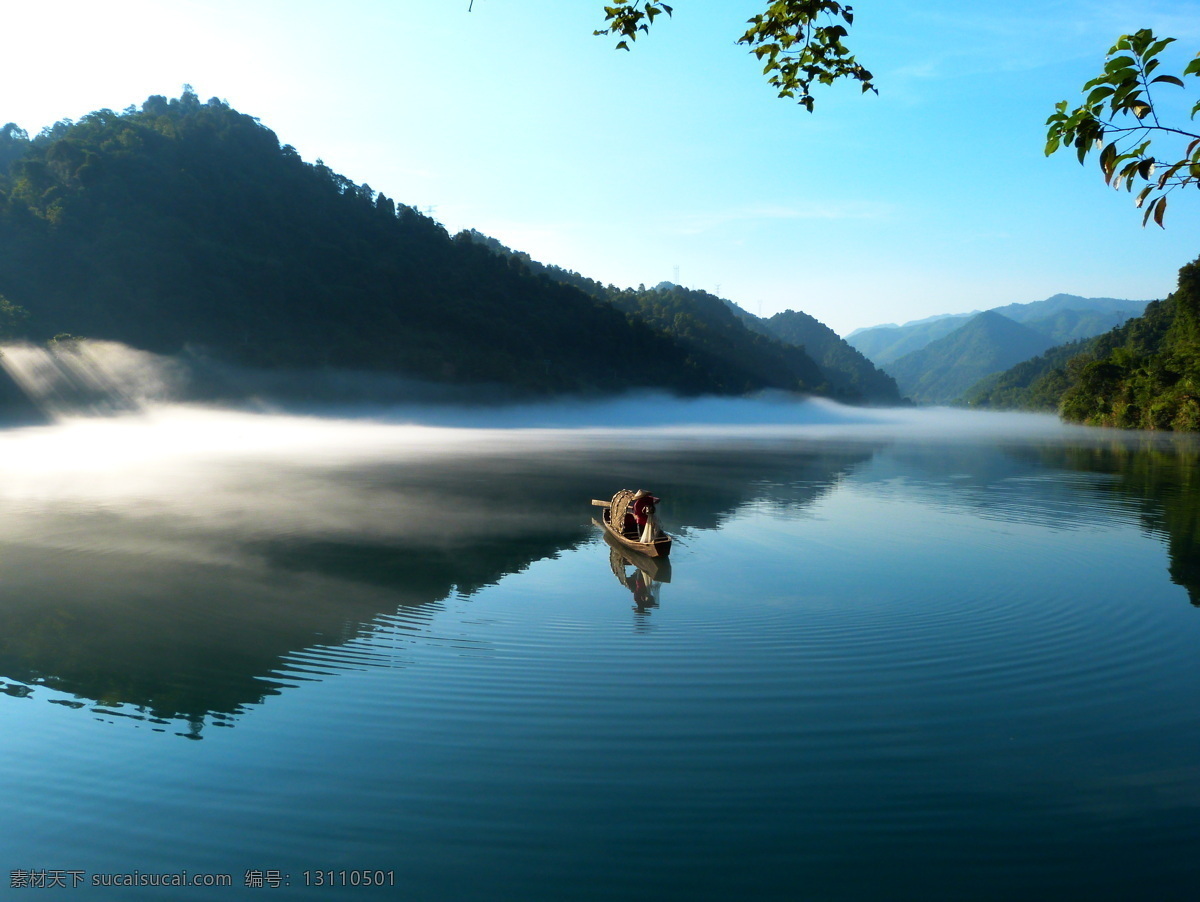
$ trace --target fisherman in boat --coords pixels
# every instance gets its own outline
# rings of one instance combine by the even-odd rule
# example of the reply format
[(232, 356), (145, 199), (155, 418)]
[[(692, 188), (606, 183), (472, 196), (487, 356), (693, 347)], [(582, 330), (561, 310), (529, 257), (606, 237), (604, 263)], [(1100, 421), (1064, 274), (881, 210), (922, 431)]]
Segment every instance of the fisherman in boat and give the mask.
[(639, 541), (646, 544), (652, 543), (659, 533), (656, 516), (656, 506), (660, 499), (643, 489), (639, 489), (634, 495), (631, 510), (636, 523), (639, 534)]

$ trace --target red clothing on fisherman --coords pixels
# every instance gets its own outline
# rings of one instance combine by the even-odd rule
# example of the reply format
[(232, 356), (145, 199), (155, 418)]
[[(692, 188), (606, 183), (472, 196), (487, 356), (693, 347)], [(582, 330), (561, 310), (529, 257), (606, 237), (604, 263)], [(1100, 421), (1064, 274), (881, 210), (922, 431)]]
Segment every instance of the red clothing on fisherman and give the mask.
[(650, 494), (644, 490), (639, 490), (635, 495), (631, 508), (638, 527), (644, 527), (648, 519), (654, 512), (655, 506), (660, 500), (659, 498)]

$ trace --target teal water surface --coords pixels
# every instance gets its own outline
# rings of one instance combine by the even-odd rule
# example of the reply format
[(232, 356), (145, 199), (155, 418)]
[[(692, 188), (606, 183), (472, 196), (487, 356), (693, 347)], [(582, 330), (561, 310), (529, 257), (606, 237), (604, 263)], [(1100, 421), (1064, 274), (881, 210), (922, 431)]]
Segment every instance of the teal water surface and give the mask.
[[(10, 431), (0, 437), (0, 623), (0, 773), (5, 881), (31, 898), (594, 899), (1192, 899), (1200, 873), (1200, 507), (1196, 443), (1068, 429), (1043, 418), (963, 418), (948, 430), (941, 414), (843, 414), (780, 427), (686, 425), (636, 431), (497, 422), (486, 429), (165, 409), (155, 414)], [(659, 580), (615, 553), (592, 525), (589, 500), (643, 485), (662, 497), (662, 521), (680, 540)], [(187, 881), (229, 874), (230, 887), (96, 887), (116, 874), (147, 882), (186, 872)], [(25, 878), (80, 886), (18, 889)]]

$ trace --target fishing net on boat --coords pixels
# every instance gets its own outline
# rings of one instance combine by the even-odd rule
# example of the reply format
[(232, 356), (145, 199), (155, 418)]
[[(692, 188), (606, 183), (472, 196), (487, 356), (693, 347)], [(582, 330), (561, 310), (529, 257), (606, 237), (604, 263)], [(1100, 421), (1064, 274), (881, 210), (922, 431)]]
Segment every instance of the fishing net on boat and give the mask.
[(625, 488), (616, 493), (612, 498), (610, 510), (610, 522), (615, 530), (624, 533), (625, 516), (630, 510), (634, 497), (634, 492)]

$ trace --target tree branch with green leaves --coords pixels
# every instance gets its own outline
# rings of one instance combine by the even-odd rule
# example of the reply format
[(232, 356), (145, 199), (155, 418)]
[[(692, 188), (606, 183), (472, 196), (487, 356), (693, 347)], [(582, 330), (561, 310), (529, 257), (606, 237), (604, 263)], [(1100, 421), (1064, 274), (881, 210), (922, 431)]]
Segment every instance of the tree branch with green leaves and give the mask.
[[(1045, 152), (1048, 157), (1063, 147), (1073, 147), (1082, 165), (1091, 154), (1098, 154), (1098, 162), (1106, 184), (1132, 192), (1135, 186), (1142, 186), (1134, 202), (1138, 208), (1144, 208), (1143, 226), (1152, 218), (1162, 228), (1169, 194), (1192, 185), (1200, 189), (1200, 132), (1163, 124), (1153, 96), (1163, 87), (1187, 88), (1185, 78), (1200, 76), (1200, 54), (1193, 58), (1179, 76), (1153, 73), (1161, 66), (1159, 56), (1175, 39), (1157, 39), (1149, 28), (1130, 35), (1123, 35), (1109, 51), (1102, 75), (1084, 84), (1085, 103), (1068, 112), (1068, 101), (1060, 101), (1046, 123), (1049, 127)], [(1161, 149), (1164, 142), (1171, 148), (1163, 157), (1151, 153), (1151, 143), (1157, 140)], [(1192, 120), (1200, 110), (1199, 101), (1191, 109)]]
[[(763, 71), (781, 98), (792, 99), (812, 112), (814, 100), (810, 90), (814, 83), (828, 85), (842, 79), (860, 82), (863, 92), (876, 92), (872, 73), (859, 64), (843, 42), (854, 19), (852, 6), (830, 0), (772, 0), (763, 12), (748, 20), (746, 32), (736, 41), (765, 63)], [(673, 15), (673, 7), (656, 0), (618, 0), (604, 8), (606, 26), (594, 34), (619, 36), (616, 49), (630, 50), (629, 43), (648, 31), (657, 15)]]
[(629, 41), (636, 41), (639, 32), (646, 33), (656, 17), (665, 13), (669, 18), (673, 12), (672, 6), (659, 2), (647, 2), (639, 3), (634, 0), (616, 0), (615, 6), (604, 6), (606, 27), (595, 31), (594, 35), (617, 35), (621, 37), (615, 48), (630, 51)]

